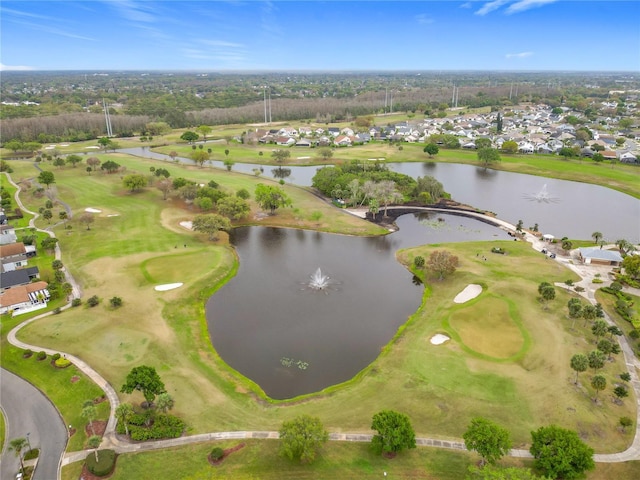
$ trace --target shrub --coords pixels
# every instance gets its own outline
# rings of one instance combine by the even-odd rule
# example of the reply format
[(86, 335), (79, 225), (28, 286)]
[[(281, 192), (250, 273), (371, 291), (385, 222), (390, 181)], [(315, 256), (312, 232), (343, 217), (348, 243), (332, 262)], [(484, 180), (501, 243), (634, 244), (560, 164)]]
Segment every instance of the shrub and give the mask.
[(603, 282), (603, 280), (599, 278), (594, 278), (593, 280), (592, 278), (592, 283), (595, 284), (602, 284)]
[(82, 304), (82, 300), (79, 298), (74, 298), (71, 303), (72, 307), (77, 307), (81, 305)]
[(40, 450), (36, 448), (34, 449), (28, 450), (25, 454), (23, 458), (24, 461), (32, 460), (38, 458)]
[(585, 290), (584, 287), (579, 286), (575, 286), (574, 289), (577, 292), (583, 292)]
[(116, 454), (114, 450), (108, 449), (97, 451), (98, 461), (96, 461), (96, 456), (94, 453), (90, 453), (85, 460), (88, 470), (93, 474), (97, 476), (105, 476), (112, 472), (115, 466)]
[(120, 297), (114, 296), (109, 301), (112, 308), (117, 308), (121, 306), (122, 306), (123, 301), (122, 300)]
[(71, 361), (65, 358), (58, 358), (54, 363), (55, 367), (60, 368), (65, 368), (71, 365)]
[(634, 329), (629, 332), (629, 336), (630, 338), (635, 340), (639, 338), (640, 338), (640, 331), (636, 329)]
[(56, 307), (53, 311), (53, 314), (57, 315), (61, 313), (62, 311), (60, 307)]
[(214, 461), (220, 460), (224, 455), (224, 451), (223, 449), (219, 447), (214, 447), (216, 448), (213, 448), (210, 454), (211, 459)]
[(425, 260), (423, 256), (416, 256), (413, 261), (414, 265), (416, 268), (420, 268), (424, 267), (425, 264)]
[(54, 353), (56, 354), (52, 355), (52, 361), (54, 361), (54, 362), (60, 358), (61, 356), (61, 354), (59, 353)]
[(177, 417), (170, 415), (159, 414), (161, 415), (157, 415), (153, 423), (150, 427), (131, 425), (129, 428), (131, 439), (137, 441), (142, 441), (154, 439), (172, 438), (176, 438), (181, 436), (185, 428), (185, 423)]
[(23, 352), (23, 358), (30, 358), (33, 354), (34, 352), (30, 349), (28, 349)]
[(87, 304), (91, 307), (94, 307), (98, 305), (99, 303), (99, 299), (97, 295), (94, 295), (87, 300)]
[(36, 356), (37, 360), (41, 361), (47, 358), (47, 354), (43, 351), (39, 351)]

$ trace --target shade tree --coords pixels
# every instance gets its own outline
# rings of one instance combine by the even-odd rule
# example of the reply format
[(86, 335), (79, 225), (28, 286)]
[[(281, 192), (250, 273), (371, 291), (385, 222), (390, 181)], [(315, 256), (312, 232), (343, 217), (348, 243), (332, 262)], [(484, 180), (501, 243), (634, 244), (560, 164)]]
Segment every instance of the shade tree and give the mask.
[(595, 468), (593, 457), (594, 450), (583, 442), (576, 432), (553, 425), (550, 425), (531, 432), (532, 440), (530, 451), (534, 458), (534, 466), (542, 473), (552, 478), (572, 479), (581, 477), (585, 471)]
[(395, 454), (405, 449), (409, 449), (416, 448), (415, 434), (409, 418), (407, 415), (391, 410), (383, 410), (374, 415), (372, 421), (371, 429), (378, 432), (373, 437), (371, 442), (373, 449), (380, 453), (387, 454)]
[(427, 269), (434, 274), (438, 276), (439, 280), (443, 280), (445, 277), (454, 273), (459, 263), (458, 257), (447, 251), (436, 250), (429, 255), (427, 262)]
[(258, 184), (256, 187), (254, 197), (256, 201), (263, 210), (269, 210), (272, 216), (278, 208), (285, 207), (291, 205), (291, 200), (281, 188), (263, 184)]
[(279, 431), (280, 445), (280, 454), (292, 460), (298, 460), (303, 463), (310, 463), (314, 461), (321, 446), (328, 441), (329, 436), (318, 417), (314, 417), (307, 415), (301, 415), (292, 420), (283, 422)]
[(475, 450), (482, 458), (482, 466), (486, 463), (494, 464), (501, 458), (509, 453), (512, 446), (509, 431), (485, 418), (478, 417), (473, 419), (467, 429), (463, 436), (467, 450)]
[(229, 231), (231, 228), (231, 224), (228, 218), (218, 214), (197, 214), (192, 222), (193, 230), (204, 233), (208, 235), (209, 240), (214, 241), (218, 239), (218, 233), (221, 231)]
[(121, 388), (121, 392), (130, 394), (134, 391), (141, 391), (146, 401), (151, 405), (157, 395), (166, 391), (165, 386), (157, 372), (152, 366), (142, 365), (132, 369), (127, 376), (124, 383)]

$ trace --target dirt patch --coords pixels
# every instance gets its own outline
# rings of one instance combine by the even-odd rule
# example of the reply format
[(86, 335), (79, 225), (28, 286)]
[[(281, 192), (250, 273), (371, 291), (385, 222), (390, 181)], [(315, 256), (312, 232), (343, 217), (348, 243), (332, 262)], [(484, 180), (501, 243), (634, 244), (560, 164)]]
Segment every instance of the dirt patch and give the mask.
[[(89, 424), (85, 425), (85, 434), (89, 437), (94, 434), (99, 436), (103, 436), (106, 430), (107, 422), (100, 420), (95, 420)], [(92, 428), (93, 425), (93, 430)]]
[(75, 383), (79, 381), (80, 379), (80, 377), (78, 376), (72, 376), (70, 380), (72, 382), (70, 383)]
[(210, 454), (207, 456), (208, 460), (211, 465), (218, 465), (228, 456), (232, 453), (241, 449), (245, 446), (245, 443), (241, 443), (237, 445), (228, 449), (225, 449), (223, 455), (220, 459), (216, 460), (212, 459)]
[(77, 429), (76, 428), (73, 428), (69, 429), (69, 435), (70, 437), (74, 435), (77, 431)]

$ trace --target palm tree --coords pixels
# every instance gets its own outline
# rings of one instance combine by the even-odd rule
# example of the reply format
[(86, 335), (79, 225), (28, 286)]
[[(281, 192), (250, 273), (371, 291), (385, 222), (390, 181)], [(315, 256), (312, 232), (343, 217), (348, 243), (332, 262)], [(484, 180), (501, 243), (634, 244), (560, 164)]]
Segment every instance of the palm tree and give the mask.
[(121, 403), (116, 409), (115, 414), (118, 420), (118, 421), (122, 422), (125, 428), (125, 432), (127, 436), (129, 435), (128, 426), (128, 422), (134, 412), (132, 405), (128, 403)]
[(601, 232), (597, 231), (595, 232), (593, 232), (592, 235), (591, 235), (594, 240), (594, 243), (597, 244), (599, 243), (600, 239), (602, 239), (603, 235)]
[(169, 394), (165, 392), (158, 395), (156, 399), (156, 407), (164, 413), (173, 408), (174, 402), (173, 398)]
[(93, 422), (97, 414), (97, 410), (95, 406), (91, 400), (87, 400), (83, 405), (83, 408), (81, 414), (82, 418), (84, 418), (88, 420), (93, 435), (95, 436), (96, 434), (94, 429)]
[(599, 391), (604, 390), (606, 387), (606, 379), (604, 376), (600, 375), (596, 375), (592, 378), (591, 382), (591, 386), (595, 389), (596, 393), (594, 397), (594, 402), (597, 401), (597, 398)]
[(10, 441), (9, 450), (15, 452), (15, 456), (19, 458), (21, 466), (21, 472), (25, 473), (24, 472), (24, 466), (22, 452), (28, 445), (27, 439), (20, 437), (21, 438), (16, 438)]

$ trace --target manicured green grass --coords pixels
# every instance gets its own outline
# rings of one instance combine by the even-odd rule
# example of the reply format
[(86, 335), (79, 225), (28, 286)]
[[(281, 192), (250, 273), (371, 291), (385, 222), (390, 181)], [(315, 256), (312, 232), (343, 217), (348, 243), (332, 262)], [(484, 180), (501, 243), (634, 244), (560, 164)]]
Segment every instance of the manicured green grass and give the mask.
[[(372, 479), (380, 478), (458, 480), (464, 477), (470, 466), (475, 464), (479, 457), (473, 453), (431, 448), (420, 448), (402, 452), (393, 459), (387, 459), (373, 453), (368, 444), (333, 442), (325, 444), (315, 462), (311, 464), (302, 464), (285, 459), (278, 454), (278, 440), (247, 440), (208, 443), (136, 454), (123, 454), (118, 457), (115, 472), (111, 478), (115, 480), (133, 478), (170, 478), (178, 480), (226, 479), (231, 478), (240, 480), (261, 479), (318, 479), (337, 478)], [(612, 478), (635, 478), (640, 470), (640, 461), (610, 464), (597, 464), (595, 470), (586, 473), (585, 480), (608, 480)], [(232, 448), (241, 443), (246, 445), (229, 455), (218, 465), (210, 465), (207, 460), (208, 453), (216, 446), (226, 449)], [(497, 464), (502, 467), (517, 467), (532, 468), (532, 461), (512, 458), (503, 458)], [(80, 474), (82, 462), (63, 467), (62, 480), (76, 480)]]
[[(0, 325), (2, 333), (0, 345), (0, 357), (3, 367), (21, 376), (42, 390), (53, 402), (61, 413), (66, 425), (70, 425), (78, 430), (70, 439), (67, 449), (71, 451), (83, 449), (88, 438), (84, 431), (84, 426), (88, 423), (81, 417), (82, 405), (86, 400), (92, 400), (104, 395), (101, 389), (73, 365), (63, 369), (56, 368), (52, 365), (50, 357), (42, 361), (37, 361), (35, 352), (30, 358), (23, 358), (24, 351), (9, 344), (6, 339), (6, 333), (20, 322), (21, 317), (11, 318), (3, 315)], [(102, 402), (97, 405), (98, 413), (97, 419), (107, 419), (109, 410), (109, 402)], [(55, 332), (51, 334), (56, 336)]]
[(511, 317), (508, 304), (504, 300), (493, 297), (485, 297), (471, 306), (454, 311), (450, 317), (449, 324), (460, 336), (461, 342), (473, 351), (492, 358), (505, 359), (513, 356), (519, 352), (525, 344), (522, 332)]
[[(619, 407), (603, 394), (601, 404), (592, 403), (593, 392), (585, 377), (584, 386), (573, 387), (569, 359), (575, 353), (593, 349), (589, 330), (578, 325), (574, 331), (565, 319), (568, 294), (561, 290), (546, 310), (537, 300), (537, 287), (541, 281), (558, 282), (578, 278), (556, 262), (547, 261), (522, 242), (483, 242), (441, 246), (460, 257), (460, 267), (452, 277), (440, 282), (428, 279), (423, 305), (382, 352), (381, 356), (352, 382), (302, 401), (271, 404), (254, 399), (252, 383), (233, 374), (212, 349), (203, 315), (206, 299), (235, 272), (238, 260), (222, 238), (215, 245), (177, 225), (198, 212), (177, 201), (162, 201), (161, 193), (151, 188), (131, 195), (115, 175), (87, 174), (79, 169), (66, 168), (57, 172), (59, 197), (71, 204), (76, 215), (91, 207), (102, 210), (89, 230), (72, 220), (73, 230), (59, 232), (64, 262), (82, 283), (85, 298), (96, 293), (103, 302), (93, 309), (80, 307), (37, 322), (20, 333), (24, 341), (56, 347), (82, 357), (99, 371), (118, 389), (131, 367), (145, 363), (156, 367), (177, 404), (173, 412), (186, 420), (192, 433), (226, 430), (277, 429), (284, 420), (306, 412), (319, 417), (330, 431), (368, 432), (373, 413), (388, 407), (409, 414), (418, 435), (459, 439), (473, 416), (484, 416), (508, 427), (517, 446), (525, 446), (530, 440), (530, 431), (544, 424), (556, 423), (576, 430), (599, 451), (619, 451), (627, 447), (632, 435), (619, 433), (615, 427), (620, 416), (636, 416), (631, 399)], [(271, 225), (317, 227), (304, 214), (316, 210), (325, 212), (318, 229), (368, 235), (380, 229), (328, 206), (300, 188), (284, 186), (300, 213), (287, 209), (266, 220)], [(499, 308), (519, 330), (518, 350), (507, 342), (501, 348), (484, 346), (491, 355), (473, 352), (449, 320), (455, 312), (480, 317), (487, 332), (495, 319), (486, 319), (493, 308), (485, 300), (496, 301)], [(212, 178), (231, 191), (246, 187), (251, 193), (256, 182), (267, 180), (211, 169), (168, 165), (173, 177), (182, 176), (205, 183)], [(483, 284), (485, 292), (477, 301), (460, 306), (451, 301), (468, 283)], [(127, 166), (127, 171), (147, 172), (157, 162), (120, 155), (112, 157)], [(397, 253), (400, 261), (409, 266), (416, 255), (428, 256), (435, 246), (425, 246)], [(509, 255), (491, 255), (489, 262), (479, 261), (476, 252), (489, 252), (494, 245), (509, 249)], [(625, 367), (619, 357), (604, 369), (609, 382)], [(154, 283), (185, 282), (184, 287), (166, 292), (154, 292)], [(430, 345), (429, 340), (437, 332), (449, 333), (453, 340), (441, 346)], [(113, 311), (106, 300), (117, 295), (123, 299), (124, 306)], [(123, 401), (142, 402), (141, 394), (121, 395)], [(513, 340), (515, 329), (504, 329)]]

